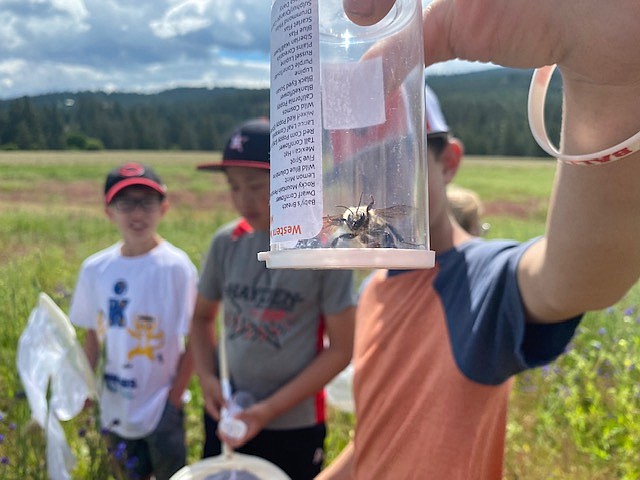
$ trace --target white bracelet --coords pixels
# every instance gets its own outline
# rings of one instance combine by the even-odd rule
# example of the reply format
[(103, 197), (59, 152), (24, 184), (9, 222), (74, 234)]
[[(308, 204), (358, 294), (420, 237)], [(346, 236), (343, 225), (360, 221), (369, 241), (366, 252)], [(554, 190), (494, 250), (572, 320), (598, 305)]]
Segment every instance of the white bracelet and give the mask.
[(531, 131), (539, 146), (550, 155), (566, 163), (583, 165), (604, 164), (624, 158), (640, 150), (640, 132), (617, 145), (596, 153), (579, 155), (570, 155), (562, 154), (551, 142), (547, 135), (544, 117), (544, 108), (548, 86), (552, 75), (556, 67), (554, 64), (536, 69), (533, 74), (529, 91), (528, 104), (528, 118)]

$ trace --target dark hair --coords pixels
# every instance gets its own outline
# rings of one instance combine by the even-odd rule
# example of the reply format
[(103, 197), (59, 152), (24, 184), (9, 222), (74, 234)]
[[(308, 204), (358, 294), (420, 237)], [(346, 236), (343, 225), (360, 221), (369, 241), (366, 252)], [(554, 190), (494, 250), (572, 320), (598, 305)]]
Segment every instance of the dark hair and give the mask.
[(433, 152), (438, 157), (443, 151), (448, 143), (449, 139), (449, 134), (445, 132), (439, 132), (432, 134), (427, 133), (427, 148)]

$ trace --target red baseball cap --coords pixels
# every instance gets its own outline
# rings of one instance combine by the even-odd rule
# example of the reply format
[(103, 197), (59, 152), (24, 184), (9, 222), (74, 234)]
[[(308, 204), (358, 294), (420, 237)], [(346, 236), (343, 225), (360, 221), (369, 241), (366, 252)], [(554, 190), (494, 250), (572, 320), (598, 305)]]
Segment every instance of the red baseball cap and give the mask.
[(151, 167), (135, 162), (128, 162), (121, 166), (116, 168), (109, 173), (106, 179), (104, 191), (106, 204), (109, 204), (120, 191), (127, 187), (136, 185), (149, 187), (161, 194), (164, 198), (166, 194), (166, 187), (160, 178)]

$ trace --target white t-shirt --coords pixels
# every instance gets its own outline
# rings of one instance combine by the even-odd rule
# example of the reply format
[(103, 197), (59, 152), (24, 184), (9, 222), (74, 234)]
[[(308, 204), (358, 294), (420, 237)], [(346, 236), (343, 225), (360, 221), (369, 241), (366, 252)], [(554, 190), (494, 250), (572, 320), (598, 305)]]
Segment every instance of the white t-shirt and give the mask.
[(125, 438), (141, 438), (153, 431), (160, 420), (184, 345), (184, 337), (188, 332), (196, 294), (197, 270), (185, 253), (164, 240), (155, 248), (142, 256), (126, 257), (121, 255), (122, 243), (118, 243), (89, 257), (83, 262), (70, 309), (70, 320), (77, 326), (96, 331), (99, 339), (105, 343), (105, 363), (101, 403), (101, 422), (103, 427)]

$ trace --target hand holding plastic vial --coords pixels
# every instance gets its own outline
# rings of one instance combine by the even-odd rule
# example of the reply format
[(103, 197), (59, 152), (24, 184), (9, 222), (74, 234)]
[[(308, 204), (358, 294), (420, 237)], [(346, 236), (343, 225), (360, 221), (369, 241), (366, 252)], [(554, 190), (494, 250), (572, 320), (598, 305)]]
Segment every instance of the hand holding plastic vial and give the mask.
[(239, 391), (234, 393), (227, 406), (221, 410), (221, 418), (219, 424), (219, 431), (225, 436), (235, 440), (240, 440), (246, 435), (248, 428), (245, 422), (236, 418), (238, 414), (255, 403), (253, 396), (249, 392)]

